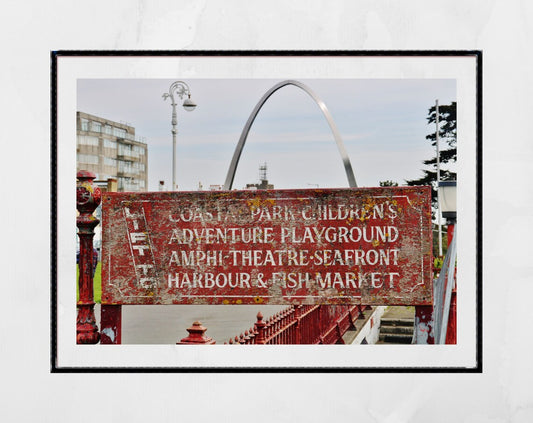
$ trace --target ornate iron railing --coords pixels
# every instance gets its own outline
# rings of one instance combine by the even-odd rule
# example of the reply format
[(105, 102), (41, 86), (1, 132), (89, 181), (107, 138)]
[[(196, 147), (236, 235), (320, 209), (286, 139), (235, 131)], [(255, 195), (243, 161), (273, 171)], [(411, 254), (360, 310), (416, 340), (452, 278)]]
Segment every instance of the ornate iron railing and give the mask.
[(275, 345), (296, 344), (344, 344), (343, 336), (350, 329), (354, 329), (356, 320), (364, 318), (363, 311), (371, 307), (355, 305), (351, 306), (339, 305), (297, 305), (286, 308), (263, 321), (263, 315), (259, 312), (255, 324), (249, 329), (229, 340), (226, 344), (240, 345), (245, 344), (271, 344)]

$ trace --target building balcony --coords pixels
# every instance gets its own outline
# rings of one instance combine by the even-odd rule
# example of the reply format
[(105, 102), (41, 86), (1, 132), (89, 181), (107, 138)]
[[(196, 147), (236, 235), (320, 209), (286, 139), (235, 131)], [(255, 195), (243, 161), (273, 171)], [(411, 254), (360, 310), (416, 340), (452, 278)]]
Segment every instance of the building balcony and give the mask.
[(139, 171), (131, 170), (132, 171), (122, 170), (118, 170), (117, 172), (117, 176), (122, 177), (128, 177), (137, 178), (139, 174)]
[(138, 153), (128, 152), (118, 152), (117, 155), (117, 159), (128, 161), (139, 161), (139, 159), (140, 155)]

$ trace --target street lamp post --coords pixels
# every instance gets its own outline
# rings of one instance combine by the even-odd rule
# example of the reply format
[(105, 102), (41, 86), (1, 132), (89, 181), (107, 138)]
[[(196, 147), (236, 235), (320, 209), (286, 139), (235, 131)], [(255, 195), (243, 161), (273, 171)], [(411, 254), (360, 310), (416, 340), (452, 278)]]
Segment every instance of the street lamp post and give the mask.
[(439, 258), (443, 256), (442, 248), (442, 243), (441, 220), (441, 206), (440, 191), (438, 187), (440, 180), (440, 164), (439, 129), (439, 107), (438, 100), (436, 100), (435, 111), (436, 109), (436, 155), (437, 177), (437, 213), (438, 235)]
[(176, 81), (171, 84), (168, 93), (164, 93), (162, 96), (165, 101), (170, 96), (172, 109), (172, 135), (173, 141), (172, 164), (172, 190), (176, 191), (176, 145), (177, 123), (176, 103), (174, 94), (178, 95), (181, 100), (187, 94), (187, 98), (183, 101), (183, 106), (186, 111), (193, 111), (197, 106), (191, 98), (191, 95), (189, 87), (184, 81)]

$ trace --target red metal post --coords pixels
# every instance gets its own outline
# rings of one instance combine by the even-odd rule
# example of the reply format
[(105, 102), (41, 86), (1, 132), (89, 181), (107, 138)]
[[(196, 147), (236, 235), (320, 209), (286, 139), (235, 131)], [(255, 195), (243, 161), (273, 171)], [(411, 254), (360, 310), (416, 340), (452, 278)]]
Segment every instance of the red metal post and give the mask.
[(264, 331), (266, 325), (263, 321), (263, 316), (261, 312), (258, 312), (257, 317), (257, 322), (253, 325), (255, 326), (255, 330), (257, 333), (255, 340), (256, 345), (257, 344), (266, 344), (266, 341)]
[[(416, 333), (417, 343), (424, 344), (435, 344), (433, 329), (433, 323), (434, 325), (433, 316), (434, 309), (433, 305), (415, 305), (415, 329)], [(430, 273), (433, 275), (433, 267)], [(433, 261), (431, 261), (431, 268), (433, 265)]]
[(78, 310), (77, 319), (77, 344), (96, 344), (99, 340), (99, 335), (94, 313), (93, 280), (93, 245), (94, 229), (100, 221), (92, 214), (101, 202), (101, 192), (99, 187), (95, 186), (92, 182), (95, 177), (94, 173), (86, 171), (79, 171), (77, 174), (76, 203), (79, 214), (77, 218), (78, 235), (80, 240), (79, 271), (79, 300), (77, 303)]
[(301, 344), (302, 334), (302, 330), (300, 322), (301, 322), (300, 311), (302, 307), (303, 306), (299, 305), (297, 306), (293, 306), (294, 310), (295, 325), (294, 330), (295, 331), (294, 338), (294, 343), (297, 344)]
[[(457, 327), (456, 308), (456, 286), (454, 286), (452, 290), (449, 315), (448, 320), (448, 325), (445, 342), (447, 344), (456, 344), (457, 342), (456, 325)], [(448, 224), (447, 233), (447, 243), (449, 249), (454, 233), (454, 224)], [(450, 271), (455, 271), (455, 262), (450, 264), (451, 268)]]
[(199, 321), (195, 321), (192, 325), (192, 327), (188, 328), (189, 335), (175, 344), (182, 345), (199, 345), (203, 344), (210, 345), (217, 343), (212, 338), (205, 336), (206, 329)]
[(453, 224), (448, 224), (447, 229), (447, 244), (448, 248), (450, 247), (454, 234), (454, 229), (455, 225)]

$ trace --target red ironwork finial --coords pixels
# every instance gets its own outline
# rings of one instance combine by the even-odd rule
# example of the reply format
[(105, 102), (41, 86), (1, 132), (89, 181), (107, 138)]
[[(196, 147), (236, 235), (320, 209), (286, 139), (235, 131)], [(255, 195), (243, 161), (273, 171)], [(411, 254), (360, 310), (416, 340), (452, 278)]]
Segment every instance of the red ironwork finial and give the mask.
[(254, 325), (255, 327), (255, 331), (257, 334), (255, 341), (256, 344), (266, 344), (266, 341), (264, 333), (264, 329), (266, 325), (263, 321), (263, 314), (260, 312), (258, 312), (257, 317), (257, 321)]
[(194, 345), (203, 344), (213, 344), (217, 343), (211, 338), (204, 335), (207, 330), (199, 321), (195, 321), (190, 328), (186, 329), (190, 334), (179, 342), (176, 344), (196, 344)]

